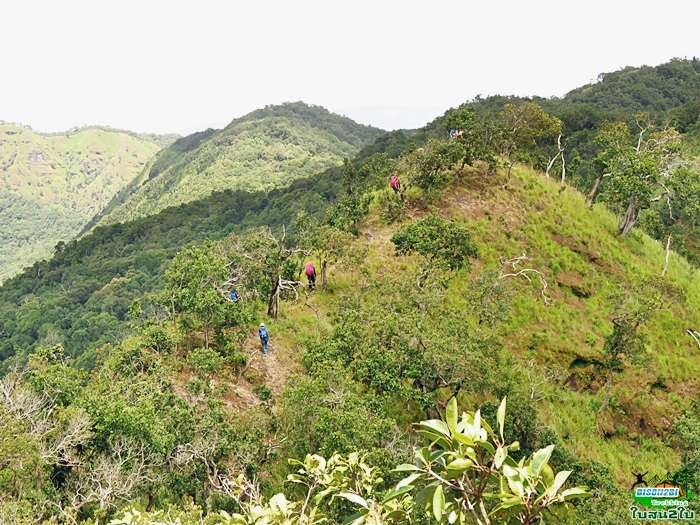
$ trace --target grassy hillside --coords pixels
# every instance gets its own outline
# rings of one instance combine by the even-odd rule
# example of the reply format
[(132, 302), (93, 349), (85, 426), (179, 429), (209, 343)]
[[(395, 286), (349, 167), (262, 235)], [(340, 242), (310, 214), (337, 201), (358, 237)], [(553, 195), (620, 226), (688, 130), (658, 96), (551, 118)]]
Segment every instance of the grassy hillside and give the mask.
[(344, 117), (332, 114), (325, 109), (297, 102), (261, 109), (234, 121), (222, 130), (210, 130), (182, 138), (160, 153), (141, 176), (113, 204), (99, 223), (103, 225), (150, 215), (166, 208), (206, 197), (215, 191), (233, 190), (264, 191), (285, 186), (296, 179), (316, 174), (331, 166), (338, 165), (344, 157), (351, 157), (383, 132), (378, 129), (360, 125)]
[(59, 240), (71, 240), (89, 220), (103, 209), (119, 191), (135, 177), (147, 162), (160, 149), (155, 143), (140, 140), (127, 134), (92, 128), (52, 135), (40, 135), (20, 126), (2, 125), (0, 129), (0, 197), (2, 201), (2, 216), (3, 243), (0, 249), (0, 281), (15, 273), (20, 269), (48, 255)]
[[(619, 487), (630, 488), (632, 471), (658, 474), (679, 469), (681, 453), (675, 424), (685, 412), (692, 411), (700, 370), (697, 346), (685, 329), (700, 326), (700, 276), (681, 258), (671, 253), (666, 277), (685, 291), (687, 298), (658, 312), (644, 327), (648, 352), (640, 362), (624, 360), (614, 372), (612, 404), (600, 415), (606, 373), (603, 343), (612, 329), (613, 293), (664, 271), (665, 247), (637, 230), (625, 239), (617, 234), (617, 218), (598, 204), (589, 210), (581, 193), (518, 165), (506, 189), (504, 174), (470, 175), (452, 183), (430, 209), (420, 208), (418, 193), (409, 192), (405, 220), (389, 224), (384, 218), (389, 189), (375, 191), (368, 216), (358, 224), (358, 236), (328, 270), (329, 286), (306, 297), (283, 296), (279, 318), (266, 318), (265, 300), (248, 293), (240, 303), (227, 303), (217, 291), (211, 296), (227, 319), (222, 338), (204, 345), (197, 305), (170, 318), (151, 303), (164, 288), (173, 299), (192, 282), (202, 283), (239, 254), (238, 236), (197, 246), (177, 257), (178, 271), (159, 281), (146, 280), (148, 270), (172, 268), (171, 248), (156, 250), (155, 242), (176, 238), (197, 223), (203, 237), (208, 219), (182, 214), (175, 225), (163, 215), (102, 229), (61, 250), (53, 260), (12, 281), (19, 307), (12, 322), (1, 327), (5, 333), (28, 328), (38, 316), (69, 309), (69, 304), (48, 304), (50, 290), (67, 299), (80, 296), (84, 308), (79, 329), (86, 340), (93, 329), (103, 333), (111, 311), (120, 308), (124, 290), (153, 292), (125, 340), (93, 350), (98, 366), (89, 376), (75, 376), (43, 350), (29, 361), (33, 384), (75, 385), (62, 413), (85, 412), (95, 423), (94, 454), (109, 453), (114, 433), (124, 432), (162, 458), (151, 466), (168, 480), (153, 493), (134, 490), (130, 502), (171, 503), (183, 495), (213, 509), (230, 509), (223, 495), (209, 495), (203, 463), (178, 463), (178, 470), (166, 467), (183, 447), (201, 447), (207, 461), (219, 461), (222, 471), (256, 474), (266, 494), (289, 489), (282, 481), (293, 468), (286, 464), (286, 458), (366, 449), (372, 463), (386, 469), (411, 459), (411, 423), (437, 414), (436, 410), (455, 392), (464, 409), (483, 408), (484, 417), (492, 421), (501, 396), (508, 395), (507, 441), (520, 440), (522, 455), (555, 442), (554, 470), (573, 470), (572, 482), (592, 487), (596, 496), (573, 511), (562, 523), (594, 523), (603, 514), (607, 524), (627, 523), (629, 498)], [(469, 230), (478, 252), (470, 267), (449, 272), (416, 255), (397, 256), (392, 237), (400, 229), (434, 213)], [(91, 292), (67, 268), (95, 257), (114, 270), (113, 280)], [(537, 275), (503, 277), (484, 318), (483, 291), (493, 290), (500, 273), (518, 273), (501, 263), (526, 253), (528, 259), (517, 267), (541, 271), (547, 290)], [(63, 321), (39, 322), (44, 344), (61, 343)], [(261, 357), (255, 328), (264, 319), (272, 336), (271, 355)], [(296, 184), (296, 200), (317, 186)], [(96, 250), (102, 240), (115, 251), (111, 258)], [(308, 257), (290, 259), (295, 275)], [(210, 209), (225, 208), (224, 193)], [(343, 506), (332, 511), (342, 518), (349, 510)], [(320, 251), (310, 257), (320, 269)], [(432, 267), (434, 271), (423, 281), (419, 276)], [(237, 206), (238, 218), (247, 211)]]

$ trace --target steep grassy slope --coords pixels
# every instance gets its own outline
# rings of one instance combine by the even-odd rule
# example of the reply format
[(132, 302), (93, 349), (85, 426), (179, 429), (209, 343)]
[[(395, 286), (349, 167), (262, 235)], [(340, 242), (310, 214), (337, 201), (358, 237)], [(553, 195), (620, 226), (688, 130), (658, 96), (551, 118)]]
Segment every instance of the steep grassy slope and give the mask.
[[(543, 284), (536, 274), (505, 278), (512, 292), (510, 317), (499, 329), (498, 339), (504, 347), (503, 370), (490, 370), (493, 376), (516, 374), (515, 380), (537, 406), (542, 423), (554, 432), (547, 439), (558, 439), (560, 446), (582, 461), (596, 461), (609, 467), (616, 481), (625, 487), (631, 483), (630, 471), (648, 470), (661, 473), (678, 467), (679, 458), (673, 424), (692, 404), (700, 385), (700, 351), (685, 329), (700, 326), (700, 274), (672, 252), (666, 276), (685, 290), (687, 298), (684, 304), (671, 304), (653, 317), (643, 330), (649, 339), (648, 353), (640, 363), (625, 362), (614, 374), (612, 409), (599, 416), (606, 375), (603, 340), (612, 330), (613, 310), (609, 294), (649, 276), (660, 276), (665, 264), (665, 247), (637, 230), (627, 239), (617, 236), (617, 218), (601, 207), (586, 208), (584, 196), (569, 187), (564, 187), (524, 168), (518, 168), (508, 190), (503, 190), (501, 178), (472, 179), (451, 189), (434, 210), (443, 217), (453, 219), (472, 230), (480, 253), (470, 272), (462, 271), (450, 277), (448, 291), (420, 322), (438, 333), (448, 329), (449, 310), (463, 314), (465, 334), (476, 331), (473, 283), (488, 270), (499, 272), (501, 261), (526, 254), (529, 259), (519, 264), (516, 271), (527, 267), (543, 273), (549, 305), (542, 296)], [(381, 222), (377, 208), (361, 226), (356, 250), (368, 250), (364, 264), (332, 268), (329, 292), (316, 294), (308, 304), (285, 305), (280, 319), (267, 323), (288, 360), (288, 348), (297, 348), (305, 363), (316, 361), (313, 353), (327, 341), (347, 332), (341, 312), (350, 305), (370, 329), (364, 334), (368, 341), (378, 341), (382, 352), (394, 353), (396, 341), (383, 343), (395, 329), (412, 334), (413, 326), (398, 323), (418, 289), (411, 291), (420, 261), (412, 256), (396, 257), (390, 238), (398, 227)], [(372, 356), (359, 348), (354, 356), (345, 360), (347, 370), (356, 372), (372, 362)], [(479, 406), (490, 399), (481, 390), (462, 392), (467, 406)], [(412, 414), (404, 407), (399, 419), (409, 421), (422, 417), (419, 410)], [(369, 389), (389, 370), (374, 369)], [(426, 210), (412, 209), (408, 222), (426, 215)], [(399, 365), (391, 373), (401, 374)]]
[(42, 135), (15, 125), (1, 125), (0, 130), (0, 196), (2, 219), (3, 242), (0, 248), (0, 281), (27, 265), (48, 255), (59, 240), (67, 241), (74, 237), (87, 222), (107, 205), (116, 193), (129, 183), (158, 150), (158, 146), (123, 133), (87, 128), (63, 134)]
[(222, 130), (197, 133), (179, 140), (160, 154), (138, 180), (114, 202), (99, 223), (103, 225), (153, 214), (165, 208), (203, 198), (215, 191), (242, 189), (248, 191), (268, 190), (285, 186), (297, 178), (313, 175), (339, 163), (343, 157), (350, 157), (383, 132), (378, 129), (360, 125), (344, 117), (332, 114), (324, 109), (297, 102), (261, 109), (234, 121)]

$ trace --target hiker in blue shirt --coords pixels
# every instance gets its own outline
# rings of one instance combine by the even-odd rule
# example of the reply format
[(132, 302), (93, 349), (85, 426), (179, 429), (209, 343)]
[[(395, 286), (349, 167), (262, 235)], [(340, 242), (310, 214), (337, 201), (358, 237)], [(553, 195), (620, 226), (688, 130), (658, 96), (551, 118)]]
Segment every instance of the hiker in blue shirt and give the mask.
[(262, 346), (263, 354), (267, 356), (267, 350), (269, 338), (269, 333), (265, 327), (264, 322), (261, 322), (258, 331), (260, 338)]

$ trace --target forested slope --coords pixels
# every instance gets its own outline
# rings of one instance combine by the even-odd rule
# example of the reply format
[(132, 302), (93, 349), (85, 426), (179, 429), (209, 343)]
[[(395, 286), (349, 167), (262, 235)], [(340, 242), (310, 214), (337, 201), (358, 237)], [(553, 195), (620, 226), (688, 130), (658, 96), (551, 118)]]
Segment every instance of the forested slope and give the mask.
[(38, 134), (19, 126), (5, 124), (0, 126), (0, 212), (2, 243), (0, 247), (0, 281), (17, 272), (25, 266), (49, 255), (57, 242), (70, 240), (128, 184), (159, 149), (157, 145), (120, 132), (91, 128), (50, 135)]
[(382, 133), (379, 129), (360, 125), (347, 118), (333, 114), (322, 108), (298, 102), (260, 109), (233, 121), (223, 130), (209, 130), (180, 139), (170, 147), (162, 151), (140, 178), (111, 205), (105, 216), (100, 218), (99, 224), (108, 224), (153, 214), (167, 207), (207, 197), (213, 192), (226, 190), (265, 191), (286, 186), (296, 179), (316, 174), (331, 166), (338, 165), (343, 158), (352, 156)]

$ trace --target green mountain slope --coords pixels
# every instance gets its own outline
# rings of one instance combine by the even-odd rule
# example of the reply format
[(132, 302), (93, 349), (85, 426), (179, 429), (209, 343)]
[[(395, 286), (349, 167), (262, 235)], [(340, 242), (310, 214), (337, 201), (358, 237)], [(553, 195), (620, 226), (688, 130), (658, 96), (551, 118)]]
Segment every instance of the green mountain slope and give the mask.
[(89, 220), (103, 209), (121, 189), (131, 181), (158, 150), (158, 146), (123, 133), (93, 128), (86, 128), (62, 134), (44, 135), (35, 133), (25, 128), (12, 125), (0, 125), (0, 200), (2, 208), (2, 228), (4, 241), (0, 247), (0, 281), (27, 265), (48, 255), (58, 241), (72, 239)]
[(692, 60), (684, 59), (676, 59), (658, 66), (625, 67), (619, 71), (601, 74), (596, 83), (574, 89), (563, 97), (563, 101), (574, 104), (585, 104), (608, 110), (620, 109), (631, 112), (644, 111), (663, 113), (693, 101), (700, 90), (700, 60), (693, 58)]
[[(192, 261), (213, 266), (192, 266), (193, 275), (169, 281), (163, 277), (178, 244), (219, 232), (220, 239), (236, 225), (287, 210), (290, 202), (309, 208), (339, 189), (304, 180), (269, 195), (225, 192), (197, 202), (136, 221), (104, 227), (58, 250), (53, 260), (39, 264), (0, 287), (0, 340), (4, 354), (40, 343), (69, 345), (76, 366), (97, 366), (89, 376), (75, 376), (65, 366), (34, 356), (31, 367), (35, 384), (76, 385), (66, 406), (86, 413), (97, 422), (94, 448), (122, 431), (164, 457), (196, 439), (222, 440), (216, 458), (272, 480), (263, 488), (273, 494), (290, 470), (285, 458), (367, 449), (374, 463), (386, 468), (409, 461), (411, 422), (423, 419), (457, 390), (462, 406), (484, 408), (484, 417), (493, 421), (500, 397), (508, 395), (507, 441), (518, 440), (523, 454), (555, 442), (554, 469), (573, 471), (571, 482), (590, 486), (597, 492), (591, 507), (578, 507), (563, 523), (580, 524), (593, 509), (607, 513), (608, 524), (624, 524), (625, 499), (618, 486), (630, 486), (629, 472), (677, 470), (681, 451), (675, 442), (674, 425), (692, 406), (700, 372), (696, 345), (685, 329), (700, 326), (700, 278), (683, 259), (671, 253), (666, 276), (688, 294), (684, 303), (670, 304), (644, 327), (649, 352), (639, 364), (624, 359), (613, 372), (613, 402), (606, 414), (598, 415), (606, 380), (604, 338), (611, 333), (614, 308), (610, 294), (661, 273), (665, 265), (665, 247), (638, 231), (624, 239), (617, 235), (617, 218), (598, 204), (589, 211), (583, 195), (518, 165), (506, 190), (504, 172), (487, 177), (474, 176), (452, 183), (432, 211), (468, 230), (478, 250), (470, 268), (436, 273), (421, 282), (420, 275), (434, 264), (416, 255), (397, 255), (391, 239), (400, 228), (416, 223), (431, 212), (420, 207), (418, 195), (408, 196), (407, 218), (400, 224), (386, 224), (381, 212), (391, 190), (376, 190), (368, 216), (358, 225), (360, 235), (348, 246), (347, 255), (329, 267), (329, 288), (295, 302), (292, 295), (282, 299), (279, 319), (265, 317), (266, 302), (247, 295), (242, 303), (227, 303), (219, 293), (217, 309), (228, 317), (226, 332), (237, 333), (241, 344), (211, 340), (206, 349), (195, 313), (170, 317), (146, 299), (136, 320), (147, 318), (140, 331), (130, 333), (125, 316), (132, 299), (154, 292), (208, 279), (207, 271), (221, 272), (237, 252), (232, 239), (195, 246)], [(156, 505), (200, 490), (183, 483), (163, 483), (155, 497)], [(253, 354), (258, 346), (255, 328), (263, 318), (274, 338), (270, 357)], [(547, 288), (536, 274), (505, 277), (497, 294), (489, 295), (500, 270), (511, 273), (528, 268), (541, 272)], [(177, 469), (195, 487), (201, 487), (197, 463)], [(502, 262), (525, 253), (529, 258), (513, 269)], [(494, 317), (481, 323), (484, 304)], [(131, 501), (145, 500), (146, 496), (134, 490)], [(180, 321), (187, 327), (183, 333), (171, 331)], [(293, 260), (299, 272), (307, 258)], [(320, 267), (318, 252), (310, 259)], [(264, 451), (275, 445), (274, 457)]]
[(209, 130), (183, 138), (161, 152), (138, 179), (113, 203), (98, 223), (103, 225), (153, 214), (165, 208), (203, 198), (216, 191), (243, 189), (247, 191), (268, 190), (285, 186), (297, 178), (313, 175), (339, 163), (345, 157), (350, 157), (383, 132), (378, 129), (360, 125), (347, 118), (330, 113), (325, 109), (298, 102), (261, 109), (234, 121), (222, 130)]

